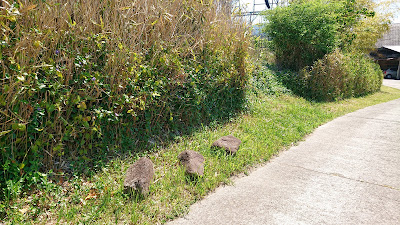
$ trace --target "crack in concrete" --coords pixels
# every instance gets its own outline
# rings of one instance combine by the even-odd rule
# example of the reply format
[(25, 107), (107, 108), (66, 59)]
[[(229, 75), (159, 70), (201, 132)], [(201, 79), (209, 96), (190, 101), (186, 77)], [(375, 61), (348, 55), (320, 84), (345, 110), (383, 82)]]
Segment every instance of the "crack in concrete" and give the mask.
[(400, 191), (400, 188), (393, 187), (389, 185), (374, 183), (368, 181), (356, 179), (344, 176), (344, 175), (337, 173), (328, 173), (315, 170), (307, 168), (300, 166), (289, 164), (285, 163), (286, 165), (303, 169), (305, 170), (330, 176), (335, 176), (353, 181), (360, 182), (360, 183), (364, 183), (381, 187), (386, 188), (392, 189), (393, 190)]

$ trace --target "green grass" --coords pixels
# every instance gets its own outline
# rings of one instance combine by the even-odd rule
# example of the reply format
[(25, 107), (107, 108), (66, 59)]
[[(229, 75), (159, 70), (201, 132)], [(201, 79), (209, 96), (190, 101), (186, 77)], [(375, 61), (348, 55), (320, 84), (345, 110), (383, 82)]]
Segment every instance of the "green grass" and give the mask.
[[(337, 117), (364, 107), (395, 99), (400, 98), (400, 90), (384, 87), (381, 91), (375, 94), (364, 97), (328, 103), (314, 103), (298, 97), (287, 94), (266, 95), (261, 93), (257, 95), (249, 94), (249, 110), (233, 119), (227, 124), (203, 128), (189, 136), (181, 138), (166, 148), (156, 148), (147, 156), (155, 163), (155, 176), (148, 196), (144, 198), (126, 195), (123, 191), (123, 183), (125, 171), (139, 156), (122, 159), (114, 159), (100, 171), (89, 177), (75, 177), (62, 185), (50, 183), (43, 174), (42, 187), (30, 193), (23, 194), (21, 198), (7, 203), (3, 203), (2, 209), (6, 214), (4, 223), (57, 223), (75, 224), (79, 223), (108, 224), (116, 223), (121, 224), (156, 224), (165, 222), (187, 213), (189, 206), (202, 198), (222, 184), (231, 184), (230, 178), (234, 175), (247, 172), (253, 167), (264, 163), (279, 152), (301, 140), (319, 126)], [(200, 152), (206, 159), (204, 176), (194, 180), (186, 178), (182, 167), (178, 165), (177, 155), (181, 152), (188, 149)], [(222, 136), (232, 134), (242, 140), (241, 147), (235, 156), (227, 155), (223, 151), (210, 149), (212, 142)]]

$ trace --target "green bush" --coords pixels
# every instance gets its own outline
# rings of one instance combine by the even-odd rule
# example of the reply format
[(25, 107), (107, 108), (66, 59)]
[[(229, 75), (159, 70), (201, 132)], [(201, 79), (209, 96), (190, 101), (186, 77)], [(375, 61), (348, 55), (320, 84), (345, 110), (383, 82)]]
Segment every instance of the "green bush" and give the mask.
[(363, 54), (359, 53), (360, 54), (351, 54), (348, 56), (349, 60), (347, 64), (347, 68), (354, 80), (353, 83), (353, 96), (356, 97), (362, 96), (376, 92), (380, 90), (382, 84), (383, 76), (382, 72), (378, 64), (375, 63), (369, 58)]
[(350, 79), (350, 74), (345, 65), (347, 59), (345, 59), (346, 57), (338, 51), (333, 52), (333, 53), (326, 55), (321, 59), (315, 62), (312, 67), (307, 67), (301, 71), (300, 76), (306, 85), (307, 89), (305, 95), (311, 99), (331, 101), (341, 98), (352, 97), (352, 92), (350, 91), (354, 88), (351, 87), (352, 83)]
[(282, 67), (295, 70), (299, 70), (306, 66), (312, 65), (314, 61), (321, 58), (326, 54), (334, 50), (339, 45), (339, 38), (336, 34), (338, 28), (337, 19), (338, 14), (334, 12), (340, 7), (336, 2), (329, 2), (316, 0), (314, 1), (308, 1), (300, 3), (293, 3), (286, 7), (277, 7), (276, 9), (266, 12), (265, 16), (268, 22), (264, 24), (263, 30), (269, 38), (271, 38), (272, 49), (275, 53), (277, 63)]
[(0, 177), (0, 189), (7, 189), (6, 183), (19, 183), (22, 177), (27, 184), (34, 184), (37, 171), (53, 170), (55, 175), (73, 171), (72, 163), (88, 166), (96, 164), (96, 159), (104, 159), (115, 153), (137, 152), (157, 139), (200, 124), (227, 117), (242, 107), (246, 82), (245, 63), (247, 48), (246, 26), (228, 15), (217, 13), (221, 6), (212, 1), (159, 1), (155, 0), (132, 2), (128, 0), (94, 1), (65, 1), (50, 0), (42, 1), (30, 0), (23, 3), (19, 1), (3, 2), (4, 9), (0, 12), (0, 23), (2, 27), (0, 65), (1, 76), (0, 87), (0, 162), (2, 173)]
[(372, 61), (372, 60), (361, 54), (349, 54), (345, 55), (337, 50), (332, 53), (327, 55), (322, 59), (316, 61), (313, 65), (302, 70), (297, 80), (297, 84), (302, 84), (299, 91), (301, 95), (313, 100), (322, 101), (332, 101), (352, 97), (358, 97), (379, 91), (382, 83), (383, 76), (379, 66)]
[(263, 31), (271, 40), (272, 49), (275, 53), (277, 62), (281, 67), (298, 71), (313, 64), (318, 59), (338, 48), (344, 52), (368, 52), (373, 49), (376, 42), (388, 28), (388, 19), (389, 15), (375, 13), (376, 5), (370, 0), (329, 1), (323, 0), (295, 0), (285, 7), (278, 7), (272, 10), (265, 12), (266, 23), (264, 24)]
[(380, 89), (382, 77), (377, 65), (360, 53), (369, 50), (387, 27), (387, 20), (382, 18), (374, 12), (374, 5), (370, 0), (362, 1), (355, 0), (345, 1), (303, 0), (293, 1), (286, 7), (279, 7), (266, 13), (265, 16), (268, 22), (264, 25), (264, 31), (271, 39), (271, 45), (276, 57), (277, 63), (282, 68), (301, 72), (284, 72), (279, 78), (285, 85), (295, 93), (313, 100), (324, 101), (330, 101), (372, 93)]

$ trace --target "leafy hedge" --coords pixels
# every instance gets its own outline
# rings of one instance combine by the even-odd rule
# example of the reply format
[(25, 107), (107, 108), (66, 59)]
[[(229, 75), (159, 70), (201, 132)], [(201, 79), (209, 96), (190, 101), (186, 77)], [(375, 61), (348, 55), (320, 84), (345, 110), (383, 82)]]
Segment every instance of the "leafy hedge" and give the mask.
[(378, 66), (362, 54), (373, 48), (377, 40), (388, 27), (388, 20), (382, 15), (375, 12), (375, 4), (370, 0), (329, 1), (323, 0), (296, 0), (286, 7), (279, 7), (265, 13), (266, 21), (263, 30), (271, 39), (270, 44), (280, 67), (300, 72), (292, 72), (280, 78), (296, 93), (313, 100), (324, 101), (331, 101), (344, 98), (362, 96), (379, 90), (382, 82), (382, 74)]
[(306, 66), (311, 66), (315, 61), (332, 52), (337, 48), (344, 52), (363, 52), (367, 53), (374, 48), (376, 42), (388, 29), (390, 15), (381, 14), (375, 11), (378, 7), (372, 0), (354, 0), (338, 1), (316, 0), (295, 0), (285, 7), (278, 7), (264, 13), (266, 22), (263, 27), (263, 32), (271, 39), (270, 43), (275, 54), (277, 62), (281, 67), (298, 71), (302, 69)]
[(298, 73), (292, 72), (283, 73), (280, 77), (285, 84), (296, 93), (311, 100), (322, 101), (333, 101), (346, 98), (363, 96), (380, 90), (382, 82), (383, 76), (379, 66), (366, 56), (362, 54), (344, 54), (337, 50), (330, 54), (326, 55), (321, 59), (316, 61), (313, 66), (307, 67)]
[(134, 151), (153, 142), (158, 137), (167, 136), (191, 126), (226, 117), (241, 107), (247, 78), (245, 68), (248, 44), (245, 25), (219, 12), (224, 5), (214, 1), (163, 1), (153, 0), (132, 2), (128, 0), (87, 1), (27, 0), (23, 4), (19, 1), (3, 2), (4, 9), (0, 13), (0, 23), (2, 27), (0, 65), (1, 76), (0, 85), (0, 160), (1, 170), (0, 183), (6, 197), (15, 182), (36, 183), (37, 172), (51, 170), (60, 174), (73, 169), (71, 162), (78, 162), (86, 166), (94, 163), (95, 157), (103, 157), (115, 152)]
[(271, 47), (275, 54), (277, 63), (283, 67), (294, 70), (299, 70), (306, 66), (310, 65), (316, 60), (321, 58), (326, 54), (333, 51), (339, 44), (339, 37), (337, 34), (338, 25), (336, 18), (338, 14), (334, 12), (339, 8), (339, 4), (335, 2), (328, 3), (324, 1), (316, 0), (311, 1), (306, 1), (299, 3), (294, 3), (286, 7), (279, 7), (264, 14), (268, 22), (264, 24), (263, 30), (271, 40)]

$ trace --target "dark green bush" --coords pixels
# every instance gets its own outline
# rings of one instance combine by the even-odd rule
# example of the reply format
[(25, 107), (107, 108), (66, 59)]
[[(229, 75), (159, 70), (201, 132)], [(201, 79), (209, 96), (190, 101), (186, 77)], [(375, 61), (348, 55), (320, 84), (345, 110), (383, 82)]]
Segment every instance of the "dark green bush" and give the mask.
[(389, 15), (375, 13), (376, 5), (370, 0), (329, 1), (323, 0), (295, 0), (285, 7), (278, 7), (272, 10), (265, 11), (265, 17), (267, 21), (264, 25), (263, 31), (271, 40), (271, 45), (276, 57), (277, 63), (283, 68), (299, 71), (306, 66), (310, 66), (317, 60), (330, 53), (337, 48), (344, 52), (368, 52), (373, 49), (376, 42), (388, 28), (388, 19)]
[(285, 72), (279, 78), (285, 85), (295, 93), (313, 100), (324, 101), (330, 101), (356, 96), (360, 96), (375, 92), (380, 89), (382, 77), (377, 65), (360, 53), (374, 47), (373, 45), (387, 27), (387, 20), (375, 15), (373, 4), (369, 0), (365, 1), (352, 0), (350, 1), (296, 0), (286, 7), (279, 7), (264, 14), (267, 20), (264, 27), (264, 31), (271, 39), (271, 45), (276, 57), (277, 62), (281, 68), (301, 72)]
[(374, 63), (370, 58), (363, 54), (359, 53), (360, 54), (351, 54), (348, 56), (349, 60), (347, 64), (347, 69), (353, 78), (354, 79), (353, 84), (353, 96), (356, 97), (363, 96), (369, 94), (374, 93), (380, 90), (382, 84), (383, 76), (382, 72), (378, 64)]
[(220, 6), (211, 1), (138, 1), (133, 4), (129, 0), (115, 1), (59, 1), (55, 0), (37, 1), (25, 1), (23, 6), (20, 1), (3, 2), (4, 9), (0, 13), (0, 23), (2, 27), (0, 65), (0, 153), (0, 163), (1, 167), (0, 188), (7, 195), (13, 192), (16, 183), (35, 184), (38, 172), (53, 170), (55, 175), (73, 171), (75, 165), (90, 166), (115, 154), (137, 152), (157, 140), (200, 124), (227, 117), (242, 107), (246, 82), (245, 63), (247, 48), (246, 26), (228, 15), (216, 13)]
[(337, 50), (314, 63), (313, 66), (303, 69), (297, 79), (297, 84), (301, 84), (298, 92), (302, 92), (301, 95), (313, 100), (322, 101), (332, 101), (352, 97), (358, 97), (379, 91), (382, 83), (383, 75), (378, 65), (364, 55), (360, 54), (350, 54), (344, 55)]
[(273, 10), (266, 12), (265, 16), (268, 22), (264, 24), (263, 30), (270, 39), (272, 39), (271, 44), (276, 57), (277, 63), (282, 67), (294, 70), (300, 70), (305, 66), (309, 66), (316, 60), (321, 58), (326, 54), (334, 50), (339, 43), (339, 38), (336, 32), (338, 26), (336, 18), (339, 15), (335, 13), (339, 5), (335, 2), (329, 2), (317, 0), (315, 1), (309, 1), (298, 3), (294, 3), (286, 7), (279, 7)]

